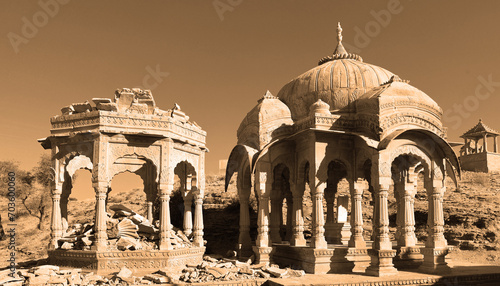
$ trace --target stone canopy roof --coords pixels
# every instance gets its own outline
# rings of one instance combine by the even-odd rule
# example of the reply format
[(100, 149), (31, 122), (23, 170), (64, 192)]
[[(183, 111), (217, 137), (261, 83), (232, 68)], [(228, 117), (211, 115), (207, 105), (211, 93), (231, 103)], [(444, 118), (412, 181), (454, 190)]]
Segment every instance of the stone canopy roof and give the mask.
[(459, 137), (463, 138), (467, 138), (470, 139), (481, 138), (485, 135), (489, 136), (500, 135), (497, 131), (489, 127), (482, 122), (482, 119), (479, 119), (479, 122), (472, 128)]

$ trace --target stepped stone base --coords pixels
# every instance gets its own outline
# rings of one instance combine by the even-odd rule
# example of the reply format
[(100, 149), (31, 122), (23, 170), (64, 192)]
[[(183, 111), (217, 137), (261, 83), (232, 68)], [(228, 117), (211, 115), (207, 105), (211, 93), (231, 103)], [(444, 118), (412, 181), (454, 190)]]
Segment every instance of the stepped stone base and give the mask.
[(292, 246), (285, 244), (273, 244), (274, 250), (272, 257), (272, 261), (282, 267), (290, 267), (294, 269), (302, 269), (307, 273), (315, 274), (338, 273), (350, 273), (355, 266), (353, 261), (349, 261), (346, 257), (348, 250), (347, 246), (335, 245), (335, 248), (325, 249), (314, 249), (307, 246)]
[(155, 271), (161, 268), (167, 268), (175, 270), (180, 270), (184, 268), (186, 264), (196, 264), (201, 263), (205, 251), (205, 247), (193, 247), (189, 248), (170, 250), (155, 250), (147, 251), (143, 250), (131, 251), (106, 251), (84, 250), (52, 250), (48, 252), (49, 258), (49, 263), (54, 265), (65, 266), (90, 270), (99, 275), (104, 275), (120, 271), (123, 266), (138, 272), (144, 272)]
[(401, 269), (415, 269), (419, 267), (423, 262), (423, 255), (421, 252), (421, 247), (417, 246), (412, 246), (408, 247), (397, 247), (396, 251), (397, 251), (393, 261), (396, 268)]
[(397, 269), (394, 266), (392, 262), (393, 257), (396, 255), (396, 250), (374, 250), (370, 250), (371, 262), (370, 266), (366, 269), (365, 273), (368, 275), (375, 276), (379, 277), (384, 276), (394, 275), (398, 273)]

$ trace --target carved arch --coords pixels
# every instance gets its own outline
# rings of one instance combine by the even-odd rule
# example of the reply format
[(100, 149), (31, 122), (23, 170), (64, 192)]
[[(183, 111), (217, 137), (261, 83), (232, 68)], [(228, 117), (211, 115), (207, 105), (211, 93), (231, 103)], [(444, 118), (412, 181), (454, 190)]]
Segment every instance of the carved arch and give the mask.
[(91, 160), (88, 156), (84, 155), (76, 155), (70, 159), (66, 165), (66, 171), (71, 179), (73, 179), (73, 177), (76, 171), (83, 168), (88, 170), (92, 172), (93, 168), (93, 165)]

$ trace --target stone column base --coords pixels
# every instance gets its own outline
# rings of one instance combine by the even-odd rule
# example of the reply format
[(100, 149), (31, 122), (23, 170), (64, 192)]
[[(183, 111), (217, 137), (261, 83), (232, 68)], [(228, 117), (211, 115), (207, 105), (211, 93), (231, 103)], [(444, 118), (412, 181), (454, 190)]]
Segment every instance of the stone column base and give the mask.
[(359, 273), (363, 273), (370, 264), (370, 257), (368, 254), (368, 250), (365, 248), (357, 248), (349, 247), (346, 254), (345, 258), (349, 261), (353, 262), (354, 266), (351, 271), (354, 272)]
[(327, 224), (325, 227), (325, 237), (328, 243), (333, 244), (338, 244), (347, 245), (350, 239), (351, 233), (351, 228), (350, 223), (345, 222), (347, 223), (335, 223)]
[(415, 269), (419, 267), (423, 262), (423, 256), (419, 246), (402, 246), (397, 248), (397, 252), (394, 261), (395, 266), (399, 269)]
[(417, 270), (427, 273), (434, 274), (445, 274), (451, 271), (451, 269), (448, 265), (445, 259), (449, 251), (448, 247), (440, 248), (427, 248), (421, 248), (421, 252), (423, 255), (423, 261), (422, 265)]
[(252, 248), (255, 255), (255, 262), (256, 264), (265, 263), (269, 263), (271, 258), (271, 253), (273, 249), (272, 247), (265, 247), (253, 246)]
[(293, 237), (292, 238), (290, 242), (290, 245), (293, 246), (306, 246), (306, 240), (304, 238), (298, 239), (297, 239)]
[(368, 250), (371, 257), (371, 261), (370, 266), (366, 269), (365, 274), (375, 276), (379, 277), (384, 276), (394, 275), (398, 273), (397, 269), (393, 266), (393, 259), (396, 254), (396, 250)]

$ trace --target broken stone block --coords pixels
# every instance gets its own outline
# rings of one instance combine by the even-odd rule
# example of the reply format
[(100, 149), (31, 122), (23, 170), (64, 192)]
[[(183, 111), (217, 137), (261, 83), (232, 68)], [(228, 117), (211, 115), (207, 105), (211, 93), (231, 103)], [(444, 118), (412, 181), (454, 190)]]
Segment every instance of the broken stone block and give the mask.
[[(17, 285), (22, 286), (24, 279), (20, 277), (15, 274), (14, 277), (9, 276), (11, 275), (6, 274), (4, 275), (0, 275), (0, 285), (11, 286)], [(10, 270), (8, 270), (9, 272), (10, 274)]]
[(92, 98), (92, 100), (96, 105), (100, 103), (110, 103), (112, 102), (111, 99), (107, 98)]
[(243, 265), (239, 266), (239, 273), (243, 274), (252, 275), (253, 277), (254, 273), (254, 270), (252, 269), (247, 265)]
[(268, 279), (272, 276), (270, 274), (263, 271), (259, 269), (256, 269), (254, 273), (259, 277), (267, 279)]
[(125, 218), (121, 221), (121, 222), (117, 224), (118, 232), (118, 237), (123, 238), (121, 237), (126, 237), (139, 238), (139, 235), (137, 234), (138, 228), (139, 227), (130, 220), (131, 219)]
[(171, 281), (168, 277), (158, 274), (151, 274), (144, 276), (143, 279), (151, 281), (157, 284), (164, 284), (171, 283)]
[(226, 262), (222, 263), (218, 263), (217, 266), (217, 267), (230, 268), (234, 265), (233, 264), (232, 262)]
[(29, 278), (28, 283), (30, 285), (44, 285), (49, 281), (51, 276), (49, 275), (37, 275), (39, 276), (31, 277)]
[(117, 277), (125, 281), (127, 281), (132, 275), (132, 271), (129, 269), (125, 267), (122, 267), (118, 273), (116, 274), (116, 278)]
[(89, 246), (93, 243), (92, 242), (88, 237), (85, 236), (81, 238), (81, 240), (85, 246)]
[(279, 267), (271, 266), (267, 266), (269, 267), (264, 267), (262, 270), (270, 274), (275, 278), (282, 278), (286, 275), (287, 271), (286, 269), (280, 269)]
[(215, 279), (218, 279), (225, 276), (229, 273), (229, 270), (224, 268), (211, 267), (207, 269), (207, 272), (212, 275), (213, 275)]
[(287, 272), (287, 276), (290, 277), (300, 277), (305, 276), (305, 272), (304, 270), (300, 270), (286, 269), (288, 270)]
[(68, 106), (66, 106), (62, 108), (61, 109), (62, 114), (65, 115), (69, 115), (73, 113), (74, 111), (74, 109), (72, 105)]
[(61, 238), (57, 241), (65, 243), (66, 242), (72, 243), (77, 241), (78, 239), (78, 237), (74, 236), (69, 236)]
[(34, 274), (37, 275), (54, 275), (59, 271), (59, 267), (58, 266), (48, 265), (42, 265), (44, 266), (39, 266), (32, 268)]
[(73, 103), (72, 105), (75, 113), (78, 113), (87, 112), (92, 110), (92, 107), (88, 101), (83, 102), (85, 103)]
[(82, 284), (82, 280), (80, 274), (74, 274), (70, 275), (67, 279), (69, 284), (72, 285), (80, 285)]
[(98, 275), (96, 275), (91, 272), (91, 273), (88, 274), (84, 276), (82, 283), (82, 285), (87, 285), (93, 282), (104, 282), (104, 280), (102, 276)]
[(116, 242), (116, 246), (118, 250), (137, 250), (142, 249), (142, 247), (141, 243), (136, 240), (136, 239), (128, 237), (120, 237), (120, 239)]
[(60, 248), (66, 250), (74, 249), (73, 248), (74, 244), (69, 242), (64, 242)]
[(52, 284), (66, 284), (67, 282), (67, 278), (63, 276), (59, 276), (55, 275), (53, 276), (51, 276), (47, 283)]
[(117, 104), (115, 103), (99, 103), (95, 105), (98, 110), (108, 111), (112, 111), (116, 112), (117, 110)]
[(118, 217), (122, 216), (123, 217), (127, 217), (135, 214), (135, 212), (129, 208), (126, 207), (120, 204), (115, 205), (111, 206), (108, 208), (114, 211), (114, 216), (112, 217)]
[(108, 239), (113, 239), (118, 238), (119, 234), (118, 229), (115, 225), (115, 227), (111, 227), (107, 228), (106, 232)]

